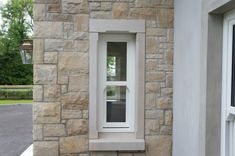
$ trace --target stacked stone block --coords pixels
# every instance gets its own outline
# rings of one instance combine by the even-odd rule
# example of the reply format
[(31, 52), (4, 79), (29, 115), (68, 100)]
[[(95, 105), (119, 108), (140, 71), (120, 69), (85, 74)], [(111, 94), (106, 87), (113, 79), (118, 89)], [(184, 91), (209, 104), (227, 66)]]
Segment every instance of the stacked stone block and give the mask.
[[(171, 156), (172, 132), (172, 95), (173, 57), (173, 0), (34, 0), (34, 87), (33, 129), (34, 151), (34, 156), (139, 156)], [(104, 19), (146, 19), (146, 54), (145, 117), (145, 130), (146, 152), (88, 152), (88, 100), (89, 92), (88, 88), (89, 70), (88, 61), (89, 57), (88, 53), (89, 49), (89, 18)]]

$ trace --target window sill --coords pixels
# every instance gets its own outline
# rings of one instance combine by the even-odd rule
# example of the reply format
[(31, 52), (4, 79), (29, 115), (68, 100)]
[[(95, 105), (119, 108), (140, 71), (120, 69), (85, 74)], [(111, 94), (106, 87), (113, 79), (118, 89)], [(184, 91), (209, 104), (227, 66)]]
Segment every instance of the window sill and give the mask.
[(144, 151), (145, 149), (145, 143), (144, 139), (95, 139), (93, 140), (89, 140), (89, 151)]

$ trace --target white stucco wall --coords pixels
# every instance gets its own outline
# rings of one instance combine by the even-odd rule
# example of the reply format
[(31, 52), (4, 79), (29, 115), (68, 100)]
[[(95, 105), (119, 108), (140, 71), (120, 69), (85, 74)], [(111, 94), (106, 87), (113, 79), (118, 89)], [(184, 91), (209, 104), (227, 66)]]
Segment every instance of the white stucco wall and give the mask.
[(220, 156), (220, 140), (221, 100), (222, 66), (223, 18), (223, 14), (230, 10), (235, 8), (235, 0), (175, 0), (175, 24), (174, 67), (174, 86), (173, 109), (174, 114), (173, 129), (173, 156)]
[(201, 34), (202, 30), (201, 25), (201, 0), (176, 0), (175, 3), (175, 30), (174, 63), (174, 89), (173, 110), (174, 114), (173, 127), (173, 156), (202, 156), (203, 150), (199, 144), (199, 143), (203, 143), (203, 138), (200, 137), (202, 131), (204, 131), (200, 125), (200, 117), (203, 113), (200, 106), (200, 92), (201, 52)]

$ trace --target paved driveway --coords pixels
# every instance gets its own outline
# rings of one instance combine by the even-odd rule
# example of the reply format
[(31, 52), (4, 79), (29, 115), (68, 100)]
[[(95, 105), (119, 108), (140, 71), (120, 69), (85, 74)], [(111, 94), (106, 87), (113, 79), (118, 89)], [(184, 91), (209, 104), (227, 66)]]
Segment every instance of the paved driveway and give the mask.
[(32, 105), (28, 104), (24, 105), (6, 105), (0, 106), (0, 156), (20, 156), (20, 155), (28, 146), (32, 144)]

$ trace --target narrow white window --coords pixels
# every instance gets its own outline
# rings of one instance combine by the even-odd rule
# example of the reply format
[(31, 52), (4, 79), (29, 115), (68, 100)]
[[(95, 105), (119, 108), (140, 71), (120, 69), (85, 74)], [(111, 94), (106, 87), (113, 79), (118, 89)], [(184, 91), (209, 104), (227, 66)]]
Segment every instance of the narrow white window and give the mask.
[(118, 20), (90, 19), (89, 24), (89, 105), (89, 151), (145, 151), (144, 128), (144, 105), (145, 71), (145, 20)]
[(234, 156), (235, 154), (235, 11), (232, 11), (224, 15), (224, 30), (223, 57), (223, 78), (222, 76), (223, 81), (222, 88), (223, 86), (222, 93), (222, 116), (221, 125), (222, 123), (221, 130), (221, 156)]
[(124, 132), (133, 131), (134, 127), (135, 101), (135, 51), (135, 35), (127, 34), (99, 34), (99, 40), (98, 47), (99, 45), (98, 58), (98, 79), (99, 117), (99, 132)]

